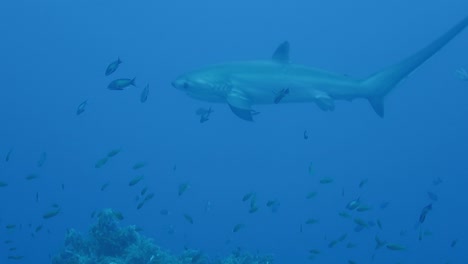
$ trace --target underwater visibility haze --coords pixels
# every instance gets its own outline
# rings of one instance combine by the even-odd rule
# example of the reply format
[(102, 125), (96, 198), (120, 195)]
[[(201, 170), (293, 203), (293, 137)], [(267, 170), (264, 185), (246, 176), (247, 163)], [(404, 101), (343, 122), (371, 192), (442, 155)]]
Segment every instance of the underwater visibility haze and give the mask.
[(0, 113), (0, 263), (109, 264), (159, 264), (388, 263), (468, 263), (467, 197), (468, 95), (468, 2), (460, 0), (440, 1), (287, 1), (282, 0), (196, 1), (91, 1), (23, 0), (1, 2), (0, 30), (3, 40), (0, 45), (2, 83)]

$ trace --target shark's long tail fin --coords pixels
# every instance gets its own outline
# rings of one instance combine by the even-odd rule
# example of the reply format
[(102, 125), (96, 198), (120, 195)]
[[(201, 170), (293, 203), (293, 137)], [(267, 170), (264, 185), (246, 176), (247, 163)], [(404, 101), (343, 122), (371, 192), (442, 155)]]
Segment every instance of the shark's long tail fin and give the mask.
[(390, 92), (395, 86), (427, 60), (443, 47), (451, 40), (461, 32), (464, 28), (468, 26), (468, 16), (440, 37), (418, 52), (397, 64), (383, 70), (372, 75), (368, 79), (363, 80), (362, 85), (366, 92), (368, 100), (375, 111), (380, 117), (384, 117), (384, 109), (383, 102), (384, 96)]

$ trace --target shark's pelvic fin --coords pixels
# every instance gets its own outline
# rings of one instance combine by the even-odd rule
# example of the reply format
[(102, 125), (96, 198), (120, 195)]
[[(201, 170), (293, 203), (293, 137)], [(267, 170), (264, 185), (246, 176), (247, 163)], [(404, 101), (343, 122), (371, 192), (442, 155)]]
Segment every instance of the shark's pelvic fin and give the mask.
[(327, 94), (323, 92), (315, 91), (313, 95), (315, 103), (318, 105), (321, 110), (326, 111), (333, 111), (335, 108), (334, 100)]
[(281, 43), (275, 51), (272, 57), (273, 60), (280, 63), (289, 63), (289, 54), (290, 46), (288, 41), (284, 41), (286, 42)]
[(249, 121), (253, 121), (252, 114), (252, 110), (250, 101), (243, 91), (241, 91), (236, 89), (232, 89), (230, 93), (228, 94), (226, 98), (231, 110), (235, 115), (244, 120)]
[(399, 83), (431, 57), (468, 26), (468, 17), (467, 17), (457, 24), (444, 34), (424, 48), (401, 62), (388, 68), (374, 74), (361, 83), (369, 101), (376, 112), (380, 117), (384, 116), (383, 98)]

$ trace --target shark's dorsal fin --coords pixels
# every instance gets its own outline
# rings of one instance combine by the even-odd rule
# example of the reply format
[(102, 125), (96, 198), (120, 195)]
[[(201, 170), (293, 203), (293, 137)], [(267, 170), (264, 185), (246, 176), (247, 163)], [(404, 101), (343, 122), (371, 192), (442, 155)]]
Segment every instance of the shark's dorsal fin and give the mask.
[(289, 54), (290, 46), (288, 41), (284, 41), (286, 42), (281, 43), (275, 51), (272, 57), (273, 60), (280, 63), (289, 63)]
[(226, 99), (233, 113), (240, 118), (247, 121), (253, 121), (252, 114), (251, 104), (249, 99), (248, 98), (245, 94), (245, 93), (240, 90), (236, 89), (232, 89), (230, 93), (227, 95)]

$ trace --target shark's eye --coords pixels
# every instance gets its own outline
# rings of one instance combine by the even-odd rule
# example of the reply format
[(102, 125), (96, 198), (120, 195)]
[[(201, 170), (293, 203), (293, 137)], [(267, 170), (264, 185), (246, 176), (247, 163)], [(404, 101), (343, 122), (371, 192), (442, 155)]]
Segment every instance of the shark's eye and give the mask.
[(186, 82), (183, 83), (183, 88), (186, 89), (190, 88), (189, 87), (189, 84)]

